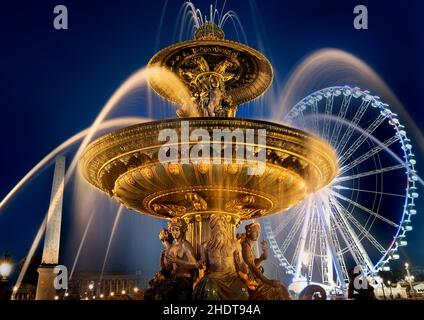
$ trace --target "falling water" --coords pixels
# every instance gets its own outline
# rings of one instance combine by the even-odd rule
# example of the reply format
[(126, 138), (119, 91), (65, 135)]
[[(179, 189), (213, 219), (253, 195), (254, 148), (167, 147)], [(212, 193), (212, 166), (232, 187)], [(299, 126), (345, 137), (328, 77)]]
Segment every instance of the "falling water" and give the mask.
[(380, 93), (391, 106), (394, 111), (407, 123), (409, 130), (415, 137), (422, 152), (424, 152), (424, 138), (423, 134), (405, 108), (385, 82), (381, 78), (372, 68), (359, 58), (347, 52), (336, 49), (322, 49), (313, 53), (304, 59), (296, 68), (283, 88), (280, 103), (272, 108), (273, 113), (270, 119), (279, 119), (283, 121), (285, 114), (300, 100), (304, 97), (317, 90), (327, 87), (337, 85), (345, 85), (362, 87)]
[[(47, 155), (28, 172), (12, 189), (3, 199), (0, 203), (0, 209), (2, 209), (15, 194), (19, 192), (22, 187), (27, 183), (35, 176), (40, 173), (48, 166), (55, 157), (64, 152), (70, 148), (77, 143), (87, 135), (90, 129), (91, 128), (86, 129), (81, 131), (68, 139), (57, 147)], [(103, 122), (98, 128), (98, 131), (106, 130), (111, 128), (118, 127), (127, 126), (146, 121), (150, 121), (148, 119), (139, 117), (125, 117), (123, 118), (117, 118)]]
[[(88, 133), (89, 129), (85, 129), (67, 140), (56, 148), (45, 157), (32, 169), (24, 177), (1, 202), (0, 208), (4, 206), (13, 196), (16, 193), (34, 176), (42, 170), (59, 154), (65, 151), (83, 138)], [(35, 252), (38, 247), (44, 233), (46, 226), (47, 214), (46, 212), (42, 223), (32, 243), (29, 251), (27, 255), (23, 266), (19, 274), (15, 287), (19, 288), (23, 278), (28, 268), (30, 262)], [(132, 117), (134, 118), (119, 118), (107, 121), (103, 123), (99, 126), (98, 130), (103, 130), (121, 126), (135, 124), (146, 119), (143, 118)], [(53, 196), (53, 200), (60, 195), (56, 194)]]
[(120, 104), (118, 103), (127, 95), (132, 91), (146, 84), (147, 69), (145, 67), (138, 70), (132, 75), (118, 88), (105, 105), (102, 109), (89, 129), (72, 160), (68, 168), (65, 178), (65, 187), (73, 173), (79, 159), (82, 153), (97, 131), (99, 126), (113, 109)]
[(225, 0), (220, 11), (217, 7), (217, 3), (209, 6), (209, 16), (204, 16), (200, 9), (195, 6), (192, 2), (186, 0), (183, 4), (177, 17), (177, 26), (174, 30), (179, 30), (179, 36), (175, 40), (180, 42), (191, 38), (196, 29), (209, 22), (215, 23), (218, 27), (223, 28), (229, 20), (231, 22), (237, 37), (237, 41), (247, 43), (247, 39), (246, 34), (240, 19), (236, 13), (231, 10), (224, 12), (226, 3)]
[(12, 300), (14, 300), (14, 295), (17, 290), (20, 286), (31, 261), (32, 258), (44, 234), (46, 228), (47, 216), (46, 214), (32, 244), (24, 262), (24, 264), (19, 274), (13, 290)]
[[(190, 99), (186, 89), (182, 85), (180, 80), (172, 73), (162, 68), (151, 68), (148, 73), (146, 68), (142, 68), (137, 71), (124, 82), (112, 96), (103, 108), (93, 123), (92, 126), (73, 136), (56, 148), (45, 157), (32, 169), (28, 172), (25, 176), (7, 195), (0, 204), (0, 209), (33, 177), (37, 174), (59, 154), (63, 152), (76, 143), (82, 141), (66, 172), (65, 179), (65, 186), (69, 182), (75, 171), (78, 160), (84, 150), (95, 134), (104, 129), (124, 125), (128, 125), (142, 122), (143, 118), (130, 118), (116, 119), (105, 122), (105, 118), (115, 109), (124, 98), (138, 88), (146, 84), (148, 78), (162, 77), (170, 81), (165, 83), (167, 90), (179, 90), (175, 92), (182, 103)], [(18, 288), (21, 282), (35, 251), (38, 246), (45, 228), (46, 213), (44, 220), (26, 258), (26, 262), (19, 275), (17, 285)], [(60, 196), (56, 194), (52, 198)]]
[(96, 212), (95, 210), (92, 210), (87, 224), (86, 225), (85, 229), (78, 248), (74, 261), (72, 265), (72, 268), (69, 276), (69, 280), (71, 280), (75, 270), (77, 262), (78, 262), (81, 252), (82, 249), (90, 227), (94, 216)]
[(111, 233), (109, 239), (102, 267), (101, 272), (99, 283), (100, 282), (102, 281), (105, 268), (109, 255), (110, 248), (115, 234), (118, 223), (124, 207), (121, 205), (118, 210), (117, 210), (115, 219), (113, 225)]

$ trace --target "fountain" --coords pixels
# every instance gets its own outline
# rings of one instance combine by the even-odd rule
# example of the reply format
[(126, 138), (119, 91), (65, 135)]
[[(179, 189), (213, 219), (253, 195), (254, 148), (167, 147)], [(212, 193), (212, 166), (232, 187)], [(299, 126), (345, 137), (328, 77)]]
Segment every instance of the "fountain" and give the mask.
[[(84, 151), (79, 163), (82, 174), (88, 182), (131, 210), (158, 218), (169, 219), (183, 219), (188, 226), (186, 237), (193, 247), (195, 255), (199, 255), (201, 245), (210, 238), (210, 216), (217, 215), (225, 217), (227, 235), (235, 240), (235, 229), (243, 221), (283, 212), (297, 204), (310, 194), (328, 185), (338, 172), (337, 156), (331, 146), (319, 138), (295, 128), (258, 120), (235, 118), (238, 106), (262, 95), (269, 87), (273, 78), (272, 66), (265, 56), (259, 52), (243, 44), (227, 40), (222, 29), (212, 22), (206, 22), (195, 30), (194, 40), (177, 43), (158, 52), (148, 64), (148, 84), (159, 95), (180, 107), (177, 111), (178, 118), (139, 124), (112, 132), (92, 142)], [(170, 72), (180, 80), (190, 97), (171, 87), (172, 83), (166, 75)], [(176, 133), (177, 139), (164, 143), (163, 133)], [(168, 155), (175, 150), (174, 159), (163, 161), (163, 154)]]

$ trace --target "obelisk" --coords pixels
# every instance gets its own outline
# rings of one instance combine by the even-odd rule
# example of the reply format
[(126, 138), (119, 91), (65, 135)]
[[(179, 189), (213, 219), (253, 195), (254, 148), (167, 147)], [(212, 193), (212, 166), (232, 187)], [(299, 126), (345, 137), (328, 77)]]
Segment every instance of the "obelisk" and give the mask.
[(60, 236), (61, 228), (62, 208), (64, 187), (65, 169), (65, 157), (63, 156), (56, 157), (53, 182), (48, 213), (46, 229), (44, 241), (44, 245), (41, 264), (38, 270), (39, 275), (36, 296), (36, 300), (53, 300), (56, 295), (56, 290), (54, 286), (54, 280), (57, 275), (54, 273), (54, 269), (58, 264), (59, 258)]

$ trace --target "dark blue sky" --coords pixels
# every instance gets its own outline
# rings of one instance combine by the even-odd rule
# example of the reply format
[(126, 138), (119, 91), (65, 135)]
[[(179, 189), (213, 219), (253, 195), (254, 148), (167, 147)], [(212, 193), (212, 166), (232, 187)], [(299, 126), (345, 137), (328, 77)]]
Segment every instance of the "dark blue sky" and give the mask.
[[(176, 20), (182, 1), (170, 0), (164, 16), (163, 28), (158, 36), (159, 21), (165, 1), (96, 0), (76, 1), (27, 1), (2, 1), (0, 8), (0, 142), (1, 149), (0, 166), (0, 198), (4, 197), (13, 186), (48, 152), (72, 135), (89, 126), (113, 92), (132, 72), (145, 65), (156, 50), (172, 43)], [(256, 1), (257, 10), (252, 12), (247, 0), (228, 0), (225, 8), (236, 11), (242, 22), (250, 45), (258, 48), (256, 24), (263, 24), (262, 39), (265, 51), (272, 61), (280, 84), (284, 81), (304, 57), (315, 50), (326, 47), (340, 48), (356, 55), (374, 68), (404, 104), (420, 128), (424, 128), (424, 111), (422, 105), (423, 80), (424, 28), (421, 15), (424, 11), (424, 2), (405, 0), (383, 5), (380, 1), (300, 0), (292, 1)], [(17, 260), (24, 255), (48, 205), (50, 174), (44, 174), (21, 192), (15, 200), (0, 212), (0, 252), (8, 249)], [(419, 217), (415, 221), (415, 231), (410, 234), (410, 245), (405, 253), (419, 264), (424, 264), (424, 256), (422, 252), (424, 219)], [(369, 30), (358, 31), (353, 28), (353, 7), (358, 4), (366, 4), (369, 12)], [(53, 28), (53, 7), (65, 3), (69, 12), (69, 30), (59, 31)], [(208, 11), (209, 1), (193, 1), (204, 11)], [(417, 155), (420, 161), (423, 155)]]

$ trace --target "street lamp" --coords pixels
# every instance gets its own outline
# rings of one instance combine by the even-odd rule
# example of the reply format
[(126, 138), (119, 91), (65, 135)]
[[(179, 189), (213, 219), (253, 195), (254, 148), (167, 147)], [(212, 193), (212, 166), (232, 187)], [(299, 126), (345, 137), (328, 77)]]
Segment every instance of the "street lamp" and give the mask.
[(409, 268), (409, 263), (407, 262), (405, 263), (405, 267), (407, 274), (406, 281), (409, 283), (410, 287), (410, 296), (413, 292), (414, 294), (414, 290), (412, 284), (412, 283), (414, 279), (414, 278), (415, 277), (411, 276)]
[(10, 275), (12, 271), (12, 264), (10, 261), (10, 255), (6, 252), (3, 259), (0, 262), (0, 300), (6, 300), (10, 298), (9, 295), (9, 282), (8, 280)]
[(4, 281), (8, 281), (8, 278), (12, 270), (12, 265), (10, 261), (10, 255), (7, 253), (5, 253), (4, 257), (1, 262), (0, 265), (0, 270), (1, 280)]

